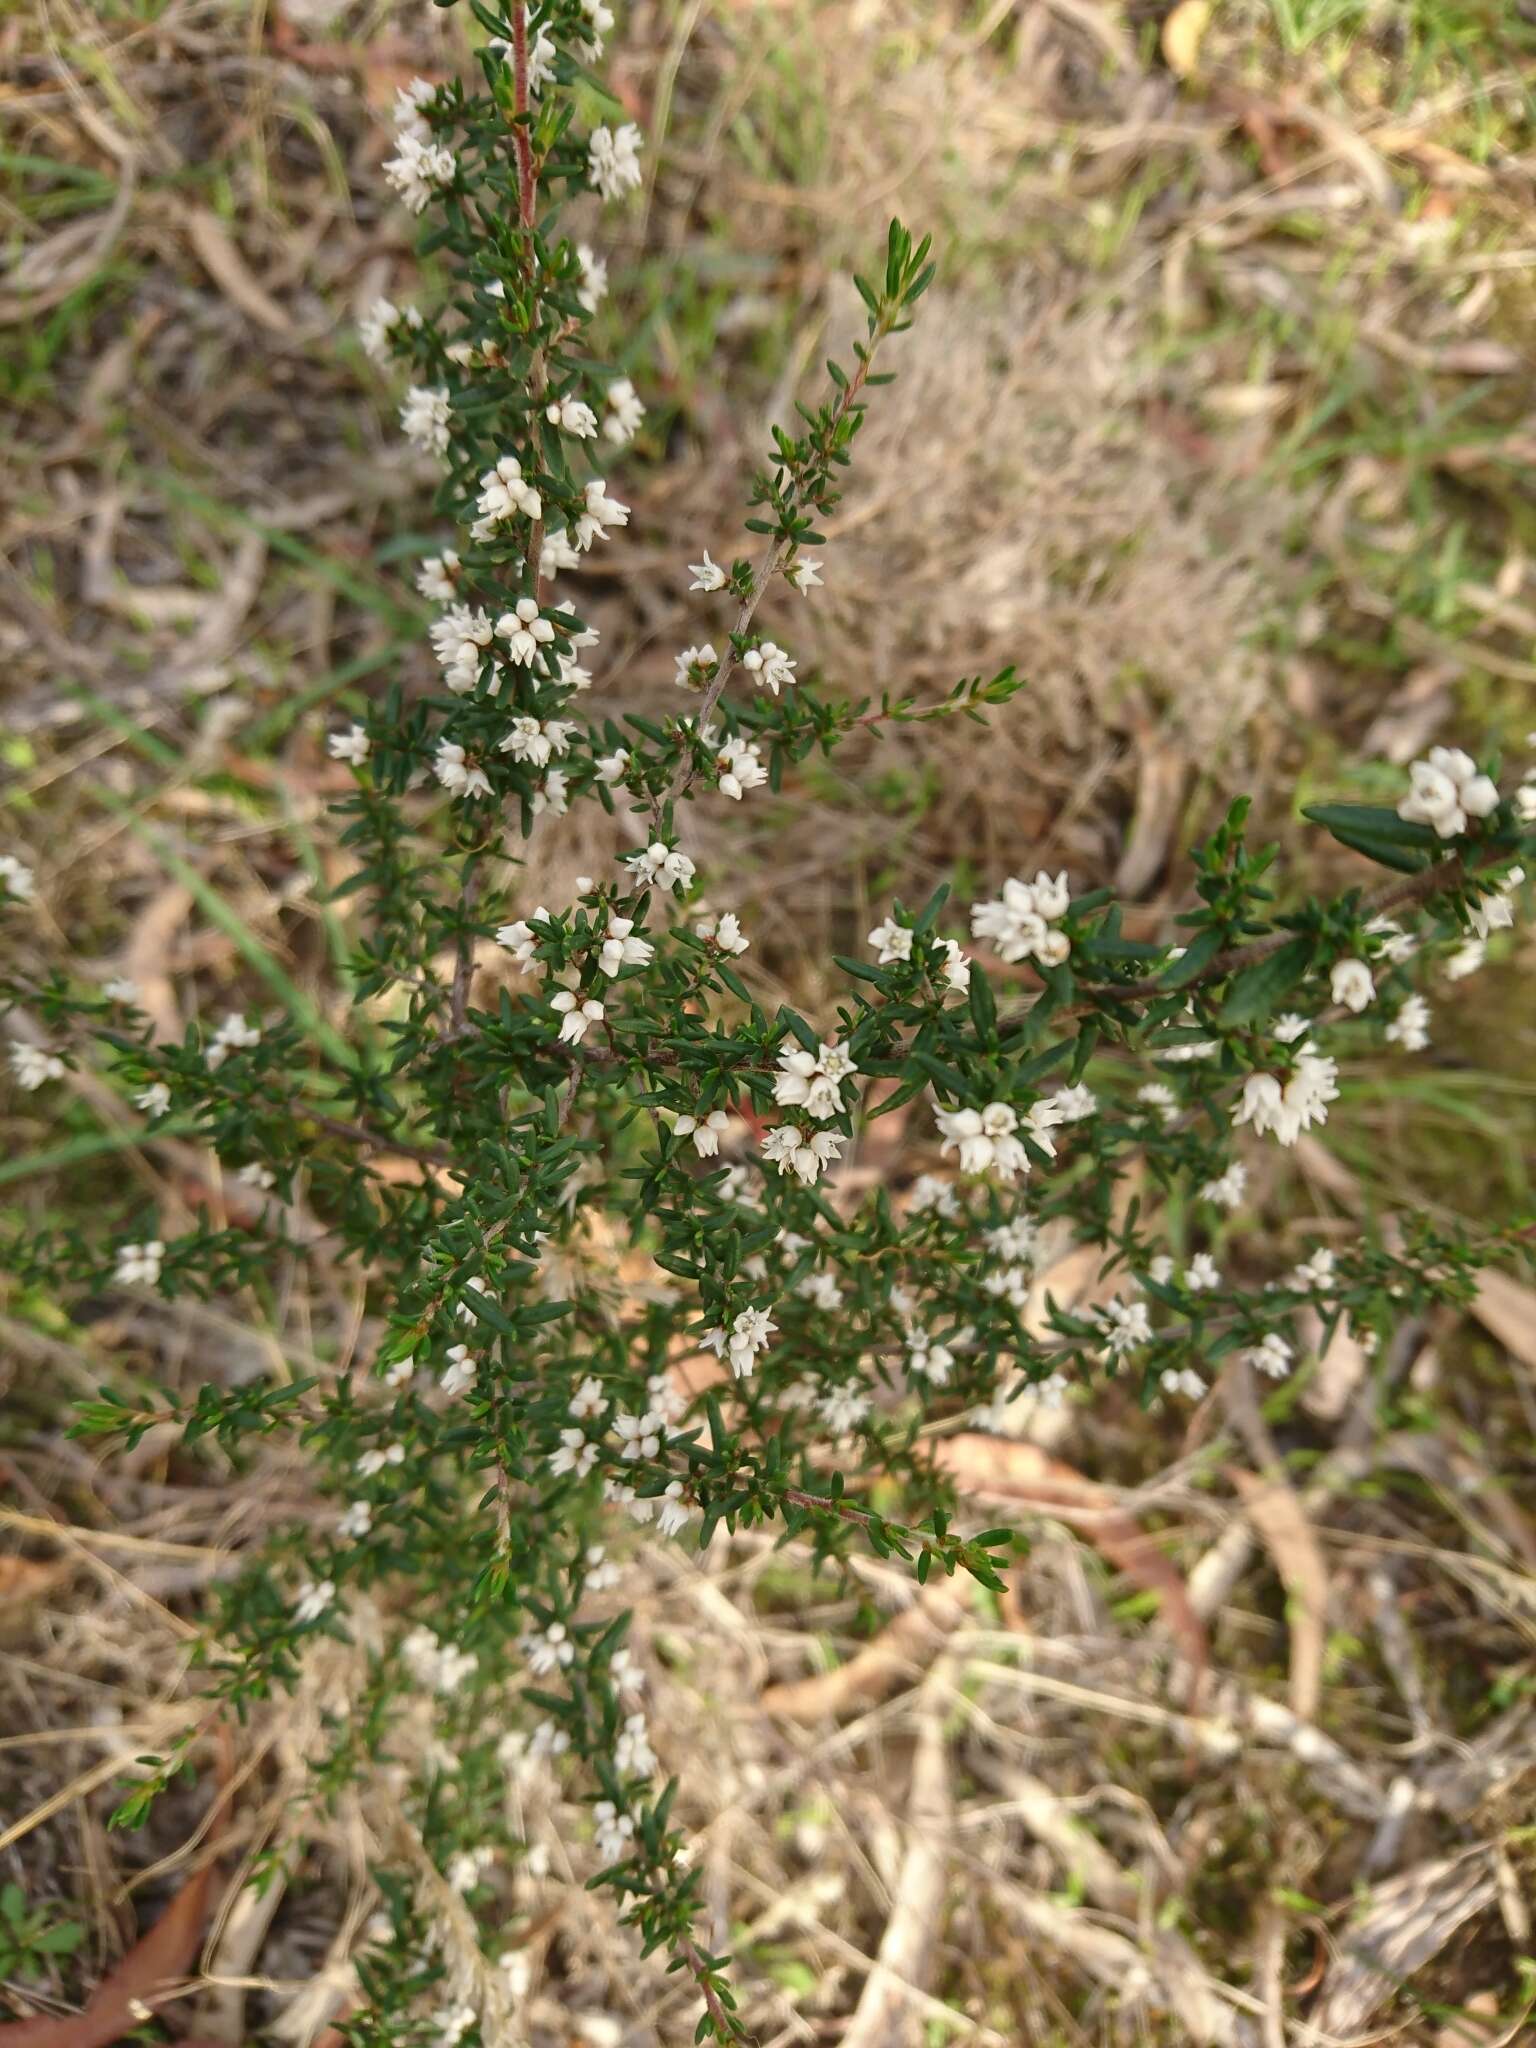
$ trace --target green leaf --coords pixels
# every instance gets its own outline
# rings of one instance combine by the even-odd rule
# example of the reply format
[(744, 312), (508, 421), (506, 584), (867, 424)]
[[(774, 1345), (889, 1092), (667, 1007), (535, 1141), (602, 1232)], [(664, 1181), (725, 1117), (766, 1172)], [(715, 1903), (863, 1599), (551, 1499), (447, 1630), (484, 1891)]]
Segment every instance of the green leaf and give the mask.
[(1291, 940), (1268, 958), (1244, 970), (1233, 982), (1219, 1012), (1219, 1022), (1230, 1027), (1245, 1025), (1269, 1013), (1305, 976), (1314, 958), (1315, 944), (1311, 938), (1303, 936)]

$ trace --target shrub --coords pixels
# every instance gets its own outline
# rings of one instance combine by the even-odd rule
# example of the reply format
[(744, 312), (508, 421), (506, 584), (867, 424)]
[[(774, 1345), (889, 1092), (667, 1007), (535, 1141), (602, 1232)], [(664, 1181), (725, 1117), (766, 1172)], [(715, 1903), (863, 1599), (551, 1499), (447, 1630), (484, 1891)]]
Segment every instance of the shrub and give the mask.
[[(824, 691), (755, 622), (775, 578), (814, 604), (824, 535), (864, 420), (935, 269), (927, 246), (893, 221), (880, 269), (859, 283), (866, 324), (752, 483), (749, 553), (688, 565), (704, 623), (676, 666), (689, 711), (661, 719), (585, 714), (598, 640), (559, 583), (582, 558), (620, 547), (631, 514), (598, 468), (641, 424), (642, 395), (586, 350), (606, 266), (559, 229), (574, 194), (617, 204), (642, 181), (636, 128), (578, 121), (610, 18), (601, 0), (475, 7), (482, 82), (408, 88), (387, 173), (447, 273), (436, 305), (373, 307), (364, 345), (409, 374), (400, 425), (444, 470), (436, 506), (454, 540), (421, 566), (442, 690), (410, 700), (400, 688), (328, 746), (356, 783), (342, 807), (355, 938), (352, 1029), (328, 1028), (290, 987), (283, 1017), (246, 1010), (158, 1043), (130, 987), (85, 988), (67, 966), (18, 965), (6, 978), (15, 1084), (43, 1090), (77, 1066), (100, 1070), (153, 1133), (194, 1132), (247, 1187), (256, 1220), (163, 1238), (154, 1214), (125, 1215), (109, 1243), (55, 1230), (13, 1244), (15, 1270), (53, 1286), (226, 1296), (258, 1282), (275, 1254), (356, 1264), (380, 1333), (366, 1356), (292, 1384), (204, 1385), (191, 1402), (122, 1384), (82, 1407), (76, 1427), (111, 1446), (171, 1423), (187, 1445), (211, 1433), (238, 1463), (274, 1436), (300, 1440), (337, 1504), (326, 1525), (282, 1530), (225, 1590), (208, 1650), (210, 1708), (235, 1714), (291, 1684), (317, 1635), (358, 1642), (367, 1684), (329, 1719), (313, 1792), (323, 1800), (371, 1769), (407, 1699), (437, 1695), (437, 1754), (402, 1794), (421, 1854), (378, 1872), (392, 1936), (365, 1949), (356, 2039), (465, 2038), (493, 2015), (499, 1977), (453, 1970), (431, 1943), (449, 1891), (483, 1905), (489, 1859), (541, 1858), (499, 1820), (502, 1775), (558, 1768), (592, 1795), (591, 1878), (698, 1986), (701, 2038), (738, 2032), (726, 1962), (697, 1939), (698, 1887), (647, 1732), (645, 1672), (602, 1596), (616, 1576), (606, 1548), (635, 1523), (694, 1545), (759, 1525), (803, 1540), (833, 1565), (857, 1548), (996, 1585), (1013, 1533), (980, 1528), (929, 1451), (935, 1428), (966, 1413), (1006, 1427), (1008, 1404), (1128, 1375), (1146, 1400), (1197, 1398), (1223, 1358), (1289, 1375), (1305, 1308), (1375, 1344), (1430, 1301), (1466, 1298), (1476, 1268), (1521, 1238), (1517, 1219), (1494, 1219), (1475, 1243), (1419, 1214), (1244, 1290), (1204, 1250), (1178, 1263), (1131, 1185), (1178, 1193), (1204, 1225), (1245, 1200), (1237, 1129), (1287, 1145), (1328, 1118), (1351, 1046), (1426, 1044), (1425, 967), (1468, 973), (1512, 908), (1536, 839), (1536, 782), (1501, 797), (1492, 764), (1436, 749), (1396, 807), (1325, 805), (1312, 820), (1390, 879), (1326, 899), (1247, 844), (1243, 802), (1196, 853), (1177, 944), (1132, 941), (1109, 890), (1076, 891), (1066, 872), (1008, 879), (959, 919), (941, 888), (922, 906), (891, 905), (824, 1016), (763, 1004), (726, 873), (705, 912), (686, 839), (690, 806), (749, 804), (863, 726), (1004, 714), (1017, 676), (969, 677), (940, 701)], [(517, 845), (582, 802), (639, 822), (640, 848), (554, 909), (520, 899)], [(1025, 1327), (1036, 1235), (1048, 1226), (1101, 1249), (1119, 1290), (1091, 1313), (1053, 1308), (1047, 1340)], [(941, 1169), (898, 1191), (846, 1173), (861, 1132), (899, 1111), (937, 1138)], [(26, 931), (34, 878), (14, 855), (0, 862), (9, 918)], [(191, 1734), (123, 1802), (133, 1822), (190, 1754)], [(516, 969), (483, 994), (494, 948)]]

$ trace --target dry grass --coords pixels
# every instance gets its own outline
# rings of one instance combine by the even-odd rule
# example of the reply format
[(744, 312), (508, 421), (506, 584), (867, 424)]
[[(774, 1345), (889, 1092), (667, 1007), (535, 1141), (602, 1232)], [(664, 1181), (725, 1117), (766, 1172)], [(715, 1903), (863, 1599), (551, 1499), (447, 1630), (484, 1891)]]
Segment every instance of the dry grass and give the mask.
[[(1239, 785), (1287, 832), (1293, 792), (1471, 728), (1518, 738), (1532, 721), (1531, 330), (1529, 51), (1514, 10), (1447, 44), (1432, 0), (1332, 34), (1318, 0), (1222, 7), (1185, 82), (1158, 55), (1161, 6), (783, 3), (635, 8), (616, 76), (663, 149), (621, 271), (613, 344), (665, 368), (634, 484), (634, 544), (590, 590), (608, 657), (594, 709), (671, 701), (671, 651), (694, 634), (677, 565), (729, 533), (760, 433), (721, 394), (779, 415), (849, 323), (841, 277), (897, 210), (938, 232), (945, 271), (868, 431), (818, 597), (779, 622), (849, 692), (930, 691), (1011, 661), (1031, 682), (980, 749), (969, 729), (882, 738), (745, 816), (705, 815), (698, 846), (751, 902), (764, 988), (819, 998), (817, 960), (857, 942), (892, 894), (1057, 857), (1168, 915), (1171, 858)], [(880, 1631), (913, 1590), (884, 1572), (822, 1584), (796, 1548), (636, 1549), (627, 1570), (663, 1754), (700, 1841), (712, 1940), (739, 1953), (749, 2022), (761, 2040), (1316, 2043), (1386, 2027), (1436, 2048), (1518, 2039), (1528, 2005), (1536, 1541), (1520, 1502), (1536, 1461), (1536, 1365), (1520, 1301), (1486, 1335), (1447, 1320), (1410, 1331), (1373, 1372), (1338, 1356), (1260, 1415), (1238, 1385), (1186, 1429), (1110, 1390), (1060, 1421), (1051, 1444), (1156, 1531), (1210, 1625), (1216, 1678), (1199, 1701), (1141, 1591), (1063, 1524), (1024, 1514), (1034, 1545), (1001, 1607), (944, 1592), (889, 1640)], [(3, 369), (19, 432), (0, 538), (11, 840), (37, 861), (50, 914), (93, 968), (131, 959), (165, 1029), (250, 984), (220, 898), (327, 1013), (346, 1004), (318, 882), (335, 876), (317, 712), (391, 672), (425, 681), (416, 608), (400, 571), (423, 497), (347, 331), (358, 304), (408, 283), (406, 234), (379, 191), (380, 123), (398, 76), (453, 63), (458, 17), (404, 6), (47, 5), (2, 25), (9, 164)], [(9, 1294), (0, 1339), (5, 1497), (0, 1548), (0, 1875), (88, 1930), (78, 1956), (0, 1992), (14, 2012), (74, 2009), (197, 1858), (207, 1790), (179, 1786), (140, 1835), (105, 1830), (125, 1770), (198, 1717), (191, 1653), (215, 1582), (272, 1524), (318, 1512), (296, 1461), (238, 1474), (150, 1437), (133, 1460), (97, 1468), (63, 1434), (59, 1403), (120, 1372), (168, 1384), (335, 1368), (372, 1334), (350, 1280), (309, 1297), (280, 1272), (268, 1297), (199, 1310)], [(352, 1675), (330, 1647), (243, 1738), (214, 1932), (165, 2029), (233, 2043), (260, 2031), (307, 2048), (348, 1999), (376, 1853), (414, 1854), (387, 1766), (334, 1813), (298, 1799), (304, 1759)], [(1346, 1166), (1274, 1181), (1222, 1258), (1255, 1273), (1301, 1229), (1356, 1230), (1358, 1208), (1425, 1186), (1446, 1215), (1530, 1196), (1536, 1041), (1513, 962), (1475, 1014), (1446, 1015), (1435, 1064), (1368, 1074), (1336, 1126)], [(513, 2038), (674, 2043), (691, 2037), (688, 2001), (576, 1884), (591, 1865), (580, 1810), (538, 1777), (509, 1790), (562, 1844), (549, 1880), (503, 1879), (487, 1916), (533, 1963)], [(146, 1185), (163, 1205), (224, 1196), (206, 1159), (126, 1140), (10, 1181), (6, 1202), (67, 1221)], [(528, 897), (554, 899), (613, 850), (579, 823), (540, 844)], [(99, 1137), (101, 1104), (83, 1100), (60, 1130), (9, 1106), (7, 1158)], [(113, 799), (192, 859), (203, 893), (176, 880)], [(1359, 1957), (1392, 1914), (1402, 1981), (1370, 1978)], [(472, 1932), (436, 1894), (460, 1982), (483, 1970)], [(280, 1873), (261, 1903), (237, 1882), (264, 1853)], [(424, 1712), (400, 1732), (398, 1762), (434, 1739)], [(880, 1689), (860, 1693), (870, 1641), (886, 1644)], [(1321, 1688), (1298, 1720), (1297, 1663)]]

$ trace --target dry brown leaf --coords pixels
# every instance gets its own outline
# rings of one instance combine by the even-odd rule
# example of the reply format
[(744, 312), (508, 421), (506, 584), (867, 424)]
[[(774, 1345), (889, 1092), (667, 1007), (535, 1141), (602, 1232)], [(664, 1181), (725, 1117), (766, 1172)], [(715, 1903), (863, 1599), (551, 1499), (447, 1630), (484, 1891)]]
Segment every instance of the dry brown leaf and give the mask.
[(1182, 1576), (1108, 1490), (1031, 1444), (972, 1432), (933, 1442), (928, 1448), (935, 1464), (952, 1476), (962, 1497), (984, 1496), (1020, 1503), (1069, 1523), (1135, 1584), (1158, 1595), (1165, 1622), (1193, 1668), (1195, 1697), (1209, 1665), (1207, 1638)]
[(875, 1704), (894, 1693), (926, 1666), (946, 1637), (966, 1619), (965, 1605), (948, 1585), (928, 1585), (913, 1605), (897, 1615), (877, 1637), (837, 1668), (795, 1682), (767, 1688), (761, 1696), (762, 1709), (781, 1718), (810, 1723)]
[(1276, 1566), (1288, 1597), (1288, 1624), (1290, 1639), (1289, 1695), (1292, 1711), (1305, 1720), (1313, 1720), (1320, 1697), (1329, 1586), (1326, 1562), (1299, 1498), (1278, 1469), (1262, 1476), (1235, 1469), (1230, 1475), (1246, 1510)]
[(292, 334), (294, 324), (286, 310), (277, 303), (255, 278), (218, 216), (208, 208), (187, 208), (184, 219), (190, 245), (210, 277), (230, 302), (257, 324), (275, 334)]
[(1472, 1312), (1485, 1329), (1528, 1369), (1536, 1370), (1536, 1291), (1494, 1269), (1487, 1269), (1479, 1277)]
[(1191, 77), (1197, 68), (1200, 49), (1214, 10), (1212, 0), (1180, 0), (1164, 20), (1161, 32), (1162, 53), (1171, 71), (1181, 80)]

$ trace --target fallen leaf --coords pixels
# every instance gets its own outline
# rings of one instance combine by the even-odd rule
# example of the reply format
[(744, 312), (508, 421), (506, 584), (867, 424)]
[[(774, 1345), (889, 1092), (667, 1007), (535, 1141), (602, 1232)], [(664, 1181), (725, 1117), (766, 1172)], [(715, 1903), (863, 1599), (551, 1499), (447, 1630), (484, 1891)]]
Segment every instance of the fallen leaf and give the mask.
[(1190, 78), (1196, 70), (1200, 48), (1213, 12), (1213, 0), (1180, 0), (1162, 22), (1161, 50), (1170, 70), (1180, 79)]
[(929, 1663), (945, 1639), (966, 1617), (965, 1605), (948, 1585), (925, 1586), (916, 1601), (900, 1613), (872, 1640), (841, 1665), (799, 1681), (768, 1687), (761, 1695), (760, 1704), (770, 1715), (806, 1723), (837, 1717), (853, 1709), (878, 1703), (912, 1681)]
[[(40, 2017), (0, 2026), (0, 2048), (104, 2048), (138, 2029), (144, 2021), (140, 2009), (179, 1984), (198, 1955), (217, 1863), (211, 1855), (177, 1892), (156, 1922), (99, 1985), (82, 2011), (60, 2017)], [(228, 1794), (229, 1758), (227, 1739), (221, 1759), (221, 1785), (207, 1829), (209, 1847), (222, 1835)]]
[(1290, 1641), (1289, 1698), (1292, 1711), (1307, 1722), (1313, 1720), (1320, 1697), (1329, 1586), (1326, 1564), (1314, 1531), (1297, 1496), (1278, 1468), (1262, 1476), (1235, 1469), (1230, 1475), (1246, 1511), (1277, 1568), (1288, 1597), (1288, 1625)]
[(1115, 876), (1115, 886), (1120, 895), (1133, 899), (1142, 895), (1163, 869), (1182, 808), (1187, 764), (1183, 750), (1145, 730), (1136, 734), (1137, 780), (1133, 817)]
[(274, 333), (287, 335), (293, 332), (293, 323), (286, 310), (276, 303), (255, 278), (217, 215), (208, 208), (187, 208), (184, 217), (189, 243), (210, 277), (229, 300), (252, 321)]
[(952, 1477), (963, 1499), (984, 1496), (1022, 1504), (1070, 1524), (1135, 1584), (1158, 1595), (1165, 1622), (1194, 1670), (1193, 1698), (1197, 1696), (1209, 1663), (1207, 1636), (1179, 1572), (1110, 1492), (1032, 1444), (973, 1432), (935, 1441), (928, 1447), (934, 1463)]

